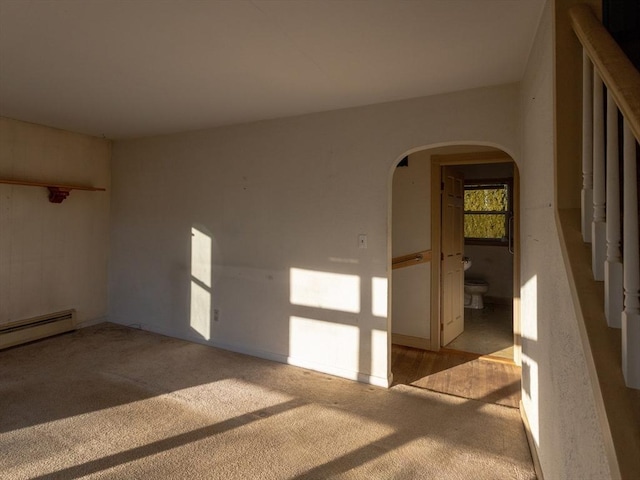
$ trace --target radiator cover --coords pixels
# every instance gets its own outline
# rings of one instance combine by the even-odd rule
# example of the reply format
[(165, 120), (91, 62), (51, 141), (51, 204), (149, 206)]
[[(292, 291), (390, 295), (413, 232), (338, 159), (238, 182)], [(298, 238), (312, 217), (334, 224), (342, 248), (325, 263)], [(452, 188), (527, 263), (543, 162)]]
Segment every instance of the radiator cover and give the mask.
[(76, 323), (76, 311), (73, 309), (44, 315), (28, 319), (11, 322), (0, 326), (0, 350), (10, 347), (55, 335), (74, 330)]

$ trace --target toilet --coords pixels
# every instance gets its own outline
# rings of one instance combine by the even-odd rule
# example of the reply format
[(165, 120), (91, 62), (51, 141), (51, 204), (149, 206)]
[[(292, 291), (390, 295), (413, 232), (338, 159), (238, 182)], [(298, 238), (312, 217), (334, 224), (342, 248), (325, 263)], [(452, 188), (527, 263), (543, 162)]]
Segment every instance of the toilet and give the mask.
[(489, 290), (489, 284), (483, 280), (475, 279), (477, 280), (465, 279), (464, 286), (465, 295), (464, 296), (464, 307), (472, 309), (484, 309), (483, 295)]

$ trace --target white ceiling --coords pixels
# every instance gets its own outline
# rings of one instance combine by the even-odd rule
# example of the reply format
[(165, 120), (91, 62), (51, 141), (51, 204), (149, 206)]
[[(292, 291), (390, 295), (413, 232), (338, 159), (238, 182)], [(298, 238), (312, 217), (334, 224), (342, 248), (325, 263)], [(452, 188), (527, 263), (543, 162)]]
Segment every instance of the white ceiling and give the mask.
[(522, 76), (544, 0), (300, 0), (296, 1), (136, 0), (0, 0), (0, 115), (108, 138), (121, 138), (152, 135), (267, 119), (383, 102), (518, 81)]

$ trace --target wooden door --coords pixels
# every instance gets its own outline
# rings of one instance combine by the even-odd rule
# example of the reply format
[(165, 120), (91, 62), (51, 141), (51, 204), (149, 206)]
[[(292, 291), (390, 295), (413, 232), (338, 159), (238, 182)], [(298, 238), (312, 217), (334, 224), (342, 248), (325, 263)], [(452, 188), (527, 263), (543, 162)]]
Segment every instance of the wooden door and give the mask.
[(464, 329), (464, 271), (462, 263), (464, 243), (464, 176), (453, 167), (442, 167), (442, 181), (443, 189), (441, 206), (441, 283), (440, 287), (441, 303), (441, 345), (445, 346), (462, 333)]

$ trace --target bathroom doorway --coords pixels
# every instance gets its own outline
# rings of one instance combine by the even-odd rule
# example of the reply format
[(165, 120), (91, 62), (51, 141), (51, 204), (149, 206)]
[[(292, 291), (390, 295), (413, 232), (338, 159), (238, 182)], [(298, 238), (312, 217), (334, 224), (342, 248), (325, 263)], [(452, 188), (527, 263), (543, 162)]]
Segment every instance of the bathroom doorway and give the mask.
[[(517, 168), (511, 157), (501, 152), (482, 152), (473, 154), (432, 155), (432, 234), (433, 258), (442, 260), (432, 262), (432, 318), (441, 320), (432, 322), (431, 345), (432, 350), (457, 351), (520, 363), (519, 330), (518, 192), (518, 179)], [(456, 217), (464, 236), (462, 256), (466, 261), (459, 260), (466, 268), (455, 286), (450, 284), (451, 275), (444, 275), (452, 268), (446, 264), (449, 252), (443, 234), (448, 231), (446, 223), (451, 221), (445, 208), (444, 193), (446, 181), (452, 170), (465, 179), (465, 199), (464, 214)], [(450, 312), (463, 312), (463, 326), (453, 338), (446, 326), (451, 323)], [(467, 283), (466, 293), (460, 295), (461, 282)], [(482, 199), (481, 204), (469, 200)], [(450, 306), (452, 302), (458, 302), (457, 306)]]
[[(403, 158), (396, 166), (392, 178), (391, 241), (391, 332), (392, 336), (391, 363), (394, 384), (403, 384), (449, 394), (517, 407), (520, 400), (521, 370), (519, 366), (519, 326), (518, 217), (518, 186), (517, 169), (511, 157), (501, 150), (487, 146), (471, 145), (451, 145), (416, 151)], [(464, 208), (458, 208), (458, 198), (465, 195), (454, 194), (447, 200), (460, 220), (451, 224), (446, 242), (459, 241), (459, 245), (444, 249), (442, 211), (443, 167), (461, 171), (470, 179), (474, 177), (473, 169), (478, 170), (478, 178), (511, 177), (513, 222), (505, 228), (513, 228), (514, 239), (509, 256), (508, 271), (499, 271), (490, 255), (482, 253), (482, 249), (492, 249), (483, 245), (472, 246), (464, 244)], [(464, 271), (462, 259), (465, 252), (476, 259), (479, 277), (484, 277), (487, 263), (493, 266), (486, 278), (489, 284), (483, 309), (464, 308)], [(448, 339), (443, 339), (441, 309), (446, 300), (451, 300), (451, 310), (462, 322), (462, 330), (456, 333), (454, 321)], [(450, 256), (448, 279), (457, 284), (457, 288), (448, 289), (443, 283), (443, 255)], [(452, 180), (459, 190), (464, 190), (464, 181)], [(504, 253), (510, 246), (494, 246)], [(491, 173), (492, 169), (502, 169), (503, 174)], [(507, 333), (490, 331), (497, 326)], [(508, 293), (500, 293), (506, 281)], [(497, 272), (499, 279), (494, 279), (492, 275)]]

